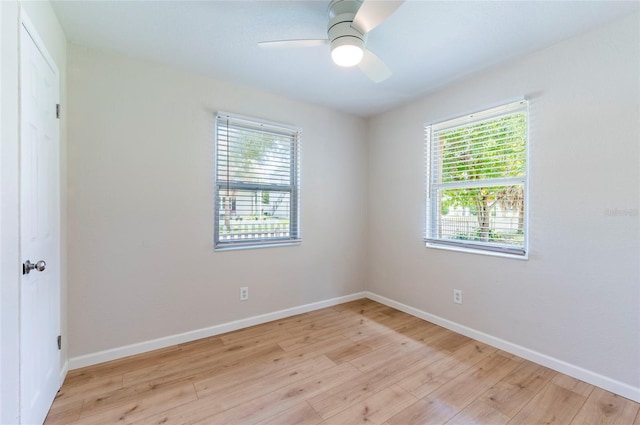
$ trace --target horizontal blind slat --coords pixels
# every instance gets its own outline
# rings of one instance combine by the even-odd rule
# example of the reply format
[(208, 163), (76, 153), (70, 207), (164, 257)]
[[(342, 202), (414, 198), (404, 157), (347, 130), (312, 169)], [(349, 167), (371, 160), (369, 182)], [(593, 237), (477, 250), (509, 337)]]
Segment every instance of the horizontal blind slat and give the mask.
[(434, 131), (441, 131), (467, 125), (470, 123), (476, 123), (486, 121), (501, 116), (507, 116), (511, 114), (515, 114), (521, 112), (527, 113), (528, 103), (525, 99), (520, 101), (474, 113), (446, 120), (436, 123), (430, 125)]

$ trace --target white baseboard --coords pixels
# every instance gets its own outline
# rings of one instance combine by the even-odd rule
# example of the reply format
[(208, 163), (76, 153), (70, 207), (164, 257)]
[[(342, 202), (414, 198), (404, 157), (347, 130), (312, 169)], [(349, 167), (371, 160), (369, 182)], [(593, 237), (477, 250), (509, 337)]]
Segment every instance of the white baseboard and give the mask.
[(355, 300), (365, 298), (365, 291), (348, 295), (277, 311), (234, 321), (183, 333), (147, 341), (90, 354), (74, 357), (68, 360), (68, 369), (72, 370), (158, 349), (195, 340), (217, 335), (236, 330), (320, 309)]
[(157, 349), (212, 336), (320, 309), (363, 298), (368, 298), (474, 339), (523, 358), (594, 385), (640, 403), (640, 389), (597, 373), (516, 344), (451, 321), (368, 291), (348, 295), (295, 307), (192, 331), (81, 356), (75, 357), (68, 360), (61, 371), (61, 383), (66, 375), (67, 371), (150, 351)]
[(60, 371), (59, 384), (60, 388), (61, 387), (65, 379), (69, 369), (68, 370), (69, 365), (69, 361), (65, 361)]
[(462, 325), (407, 305), (368, 291), (365, 292), (366, 298), (379, 302), (388, 306), (443, 327), (523, 358), (583, 381), (637, 402), (640, 402), (640, 389), (597, 373), (510, 342)]

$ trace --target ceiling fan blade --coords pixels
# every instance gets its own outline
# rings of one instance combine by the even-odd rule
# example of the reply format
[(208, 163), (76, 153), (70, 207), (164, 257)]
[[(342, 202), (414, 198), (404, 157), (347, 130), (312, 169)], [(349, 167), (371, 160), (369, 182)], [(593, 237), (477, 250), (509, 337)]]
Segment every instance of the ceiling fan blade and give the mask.
[(280, 48), (312, 47), (317, 46), (329, 44), (329, 39), (293, 39), (291, 40), (283, 40), (269, 41), (259, 42), (258, 45), (263, 48), (275, 49)]
[(405, 1), (403, 0), (365, 0), (360, 7), (352, 23), (352, 27), (354, 27), (362, 33), (365, 34), (367, 33), (380, 24), (396, 11), (399, 6)]
[(363, 58), (359, 65), (358, 65), (365, 75), (374, 82), (377, 83), (384, 81), (392, 75), (391, 71), (379, 57), (369, 50), (365, 49)]

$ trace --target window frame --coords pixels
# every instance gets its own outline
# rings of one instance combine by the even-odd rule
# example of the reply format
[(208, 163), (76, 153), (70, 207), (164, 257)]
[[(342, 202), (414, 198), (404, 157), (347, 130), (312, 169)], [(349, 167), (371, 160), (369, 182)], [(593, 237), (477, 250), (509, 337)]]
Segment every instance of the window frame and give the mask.
[[(426, 248), (431, 248), (527, 260), (529, 255), (529, 212), (530, 206), (529, 199), (530, 191), (529, 187), (530, 153), (530, 124), (529, 99), (523, 97), (495, 106), (481, 109), (475, 112), (430, 122), (424, 125), (425, 137), (424, 141), (425, 153), (425, 189), (424, 240)], [(445, 183), (437, 182), (438, 164), (433, 164), (440, 156), (435, 154), (432, 144), (434, 126), (439, 131), (468, 126), (510, 115), (521, 111), (525, 113), (525, 142), (524, 157), (525, 163), (523, 176), (491, 178), (474, 181)], [(524, 212), (523, 223), (523, 245), (512, 246), (490, 242), (466, 240), (456, 240), (449, 238), (438, 238), (435, 234), (442, 215), (439, 211), (438, 190), (447, 189), (507, 186), (505, 185), (522, 185), (523, 191)]]
[[(214, 251), (220, 251), (272, 247), (279, 246), (297, 245), (301, 244), (300, 213), (300, 149), (302, 134), (302, 128), (252, 117), (219, 111), (215, 115), (214, 126)], [(254, 183), (219, 179), (219, 165), (218, 160), (220, 156), (219, 150), (220, 146), (219, 127), (221, 120), (226, 120), (226, 125), (230, 128), (242, 128), (247, 129), (264, 127), (281, 133), (292, 140), (289, 161), (289, 184), (261, 183)], [(271, 194), (278, 192), (289, 193), (289, 236), (249, 239), (221, 240), (220, 235), (221, 215), (221, 199), (223, 190), (244, 190), (267, 191)], [(240, 122), (248, 123), (250, 127), (241, 127)]]

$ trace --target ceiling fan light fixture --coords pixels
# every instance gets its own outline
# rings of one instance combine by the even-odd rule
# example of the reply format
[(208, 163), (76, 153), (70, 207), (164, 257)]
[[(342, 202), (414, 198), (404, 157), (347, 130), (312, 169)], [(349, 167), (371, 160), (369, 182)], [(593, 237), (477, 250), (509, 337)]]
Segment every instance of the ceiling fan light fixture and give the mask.
[(336, 65), (344, 67), (351, 67), (359, 64), (363, 58), (364, 52), (364, 41), (356, 37), (343, 37), (334, 40), (331, 44), (331, 55), (333, 60)]

